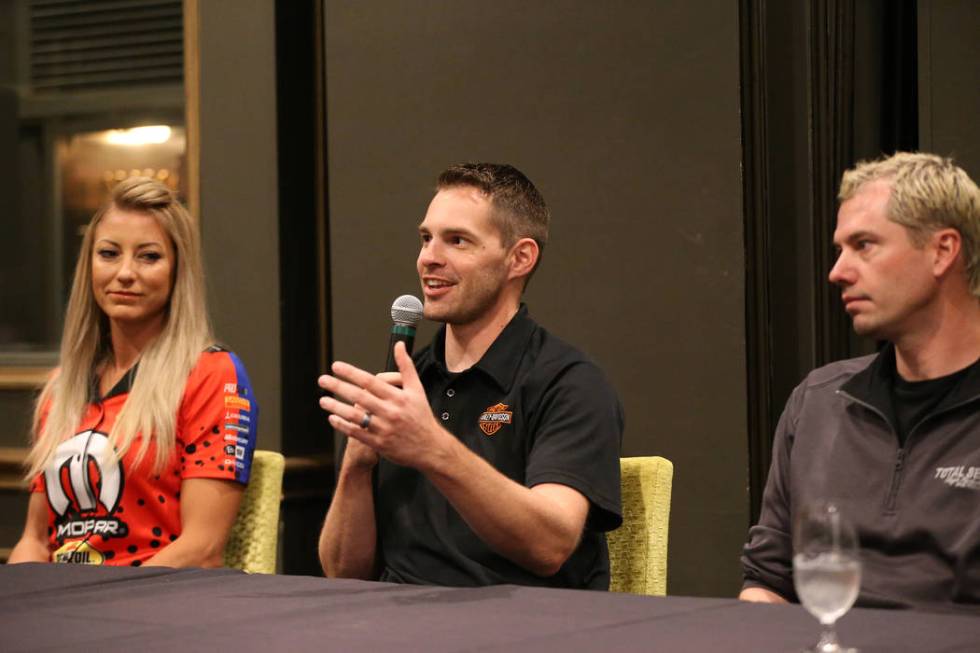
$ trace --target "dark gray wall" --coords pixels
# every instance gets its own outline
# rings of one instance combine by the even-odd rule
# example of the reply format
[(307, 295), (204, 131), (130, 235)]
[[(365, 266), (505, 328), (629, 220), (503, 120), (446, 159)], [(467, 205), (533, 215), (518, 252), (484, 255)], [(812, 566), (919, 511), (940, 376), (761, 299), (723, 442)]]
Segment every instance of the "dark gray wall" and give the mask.
[(623, 455), (664, 455), (676, 463), (670, 545), (669, 592), (676, 594), (734, 594), (739, 584), (738, 554), (748, 525), (743, 280), (743, 228), (741, 214), (738, 19), (734, 2), (533, 2), (462, 3), (446, 1), (420, 3), (327, 1), (326, 18), (327, 95), (333, 340), (335, 356), (372, 368), (382, 367), (388, 305), (397, 294), (417, 291), (414, 261), (418, 248), (416, 226), (426, 210), (435, 176), (448, 163), (464, 160), (506, 161), (517, 165), (539, 186), (553, 210), (552, 242), (526, 297), (534, 316), (556, 333), (584, 348), (602, 365), (620, 392), (628, 416)]
[(968, 172), (974, 181), (980, 183), (980, 141), (976, 129), (976, 118), (980, 113), (980, 7), (975, 0), (919, 0), (919, 135), (920, 149), (952, 157)]
[(207, 272), (211, 314), (218, 339), (242, 357), (260, 403), (259, 448), (279, 450), (281, 438), (279, 271), (278, 207), (277, 192), (274, 5), (267, 0), (208, 0), (199, 2), (200, 130), (200, 217)]

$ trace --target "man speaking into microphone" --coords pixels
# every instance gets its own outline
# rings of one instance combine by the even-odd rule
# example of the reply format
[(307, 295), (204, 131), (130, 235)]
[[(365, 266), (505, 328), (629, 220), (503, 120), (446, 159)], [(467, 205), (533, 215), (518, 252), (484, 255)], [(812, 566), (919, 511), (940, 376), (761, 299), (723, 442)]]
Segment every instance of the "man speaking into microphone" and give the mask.
[(430, 345), (411, 358), (401, 342), (393, 347), (398, 373), (377, 375), (338, 361), (318, 383), (334, 396), (320, 399), (334, 429), (349, 437), (319, 544), (320, 561), (327, 576), (450, 586), (473, 586), (505, 583), (572, 588), (608, 589), (609, 563), (604, 533), (621, 523), (619, 463), (623, 418), (619, 399), (601, 371), (588, 357), (534, 323), (520, 299), (547, 243), (549, 212), (540, 193), (520, 171), (509, 165), (478, 163), (451, 166), (439, 176), (435, 195), (421, 224), (417, 267), (424, 297), (424, 317), (444, 324)]

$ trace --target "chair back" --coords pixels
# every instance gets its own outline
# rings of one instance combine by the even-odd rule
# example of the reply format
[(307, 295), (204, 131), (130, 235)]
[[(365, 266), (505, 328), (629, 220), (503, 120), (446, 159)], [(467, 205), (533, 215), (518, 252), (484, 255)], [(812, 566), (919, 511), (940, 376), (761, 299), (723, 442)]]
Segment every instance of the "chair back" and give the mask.
[(224, 565), (251, 573), (275, 573), (279, 527), (279, 517), (285, 461), (281, 454), (273, 451), (255, 450), (253, 458), (250, 477), (244, 493), (238, 515), (231, 531), (224, 553)]
[(623, 523), (617, 530), (607, 533), (611, 570), (610, 591), (658, 596), (666, 596), (668, 532), (673, 470), (673, 464), (664, 457), (621, 457), (621, 479)]

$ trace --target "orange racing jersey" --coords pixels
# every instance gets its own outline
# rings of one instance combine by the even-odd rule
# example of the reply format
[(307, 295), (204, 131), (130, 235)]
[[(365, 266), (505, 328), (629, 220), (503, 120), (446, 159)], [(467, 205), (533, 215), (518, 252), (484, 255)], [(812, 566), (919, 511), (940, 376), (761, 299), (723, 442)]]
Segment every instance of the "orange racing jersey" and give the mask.
[(156, 445), (152, 441), (139, 464), (135, 462), (143, 439), (140, 435), (119, 460), (108, 436), (129, 395), (133, 374), (129, 373), (105, 396), (91, 401), (75, 434), (60, 444), (51, 463), (32, 483), (31, 491), (45, 493), (49, 509), (48, 532), (52, 562), (139, 566), (181, 535), (180, 498), (182, 481), (189, 478), (212, 478), (247, 483), (255, 444), (258, 408), (244, 365), (235, 354), (214, 347), (203, 353), (188, 377), (176, 420), (176, 447), (162, 469), (155, 470)]

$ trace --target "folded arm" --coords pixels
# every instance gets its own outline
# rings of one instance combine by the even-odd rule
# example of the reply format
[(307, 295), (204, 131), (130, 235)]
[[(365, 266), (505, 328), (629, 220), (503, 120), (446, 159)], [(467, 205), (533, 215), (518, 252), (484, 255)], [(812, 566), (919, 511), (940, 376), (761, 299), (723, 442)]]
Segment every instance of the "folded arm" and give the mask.
[(744, 588), (740, 593), (738, 598), (745, 601), (753, 602), (778, 604), (781, 603), (789, 603), (786, 599), (780, 595), (770, 590), (756, 586), (750, 586)]
[(547, 483), (528, 488), (506, 477), (450, 435), (421, 469), (460, 514), (474, 532), (494, 550), (534, 574), (544, 577), (554, 575), (575, 550), (583, 532), (589, 507), (588, 501), (579, 491), (564, 485)]
[(22, 536), (14, 547), (7, 563), (40, 562), (50, 562), (50, 554), (47, 535), (48, 515), (47, 501), (43, 492), (31, 492), (26, 521)]
[(236, 519), (244, 488), (241, 484), (228, 480), (204, 478), (189, 478), (182, 481), (180, 506), (181, 522), (181, 533), (179, 537), (147, 561), (143, 565), (178, 567), (220, 567), (223, 563), (223, 552), (231, 529)]
[(758, 524), (751, 528), (741, 556), (744, 581), (739, 598), (748, 601), (772, 603), (785, 603), (796, 599), (793, 583), (792, 560), (792, 526), (790, 461), (796, 421), (803, 394), (799, 386), (791, 396), (777, 426), (773, 443), (773, 453)]

